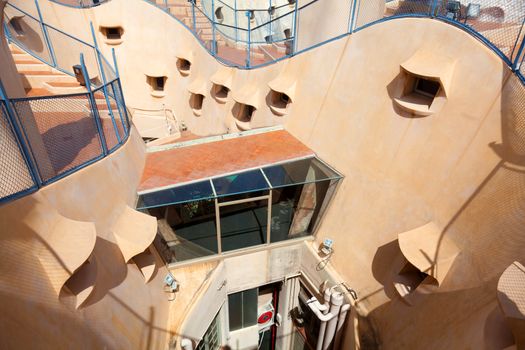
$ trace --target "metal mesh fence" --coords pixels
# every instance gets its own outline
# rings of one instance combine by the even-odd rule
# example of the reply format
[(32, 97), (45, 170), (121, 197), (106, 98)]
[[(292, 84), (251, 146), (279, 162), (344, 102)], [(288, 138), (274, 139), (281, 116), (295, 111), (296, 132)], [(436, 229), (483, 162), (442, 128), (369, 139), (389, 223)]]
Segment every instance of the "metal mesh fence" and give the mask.
[(88, 71), (92, 84), (96, 86), (101, 86), (103, 81), (99, 67), (97, 56), (94, 46), (79, 40), (60, 31), (52, 27), (47, 26), (47, 29), (50, 41), (60, 43), (60, 45), (53, 45), (57, 66), (64, 71), (72, 75), (74, 74), (73, 65), (80, 65), (80, 54), (83, 54), (86, 67)]
[(16, 113), (26, 141), (30, 149), (43, 183), (47, 182), (69, 171), (86, 165), (102, 156), (103, 151), (95, 118), (90, 102), (88, 94), (77, 94), (79, 95), (59, 96), (40, 98), (10, 100)]
[(524, 51), (522, 58), (521, 56), (521, 61), (518, 61), (519, 66), (517, 67), (519, 68), (518, 72), (521, 76), (524, 82), (525, 82), (525, 53)]
[(105, 76), (106, 82), (110, 82), (116, 79), (117, 75), (113, 67), (106, 59), (103, 55), (100, 55), (100, 70), (103, 71)]
[(117, 120), (117, 126), (119, 129), (120, 135), (123, 135), (121, 139), (125, 139), (129, 134), (130, 123), (129, 122), (127, 111), (125, 107), (124, 97), (120, 88), (118, 81), (114, 81), (108, 85), (108, 92), (111, 97), (117, 102), (118, 112), (118, 119), (116, 114), (115, 117)]
[(19, 46), (39, 57), (44, 61), (51, 65), (53, 64), (53, 60), (39, 20), (29, 14), (10, 5), (5, 7), (4, 18), (8, 37)]
[(353, 12), (354, 24), (354, 28), (359, 29), (368, 24), (384, 18), (396, 16), (419, 15), (430, 15), (433, 7), (434, 0), (395, 0), (382, 2), (366, 0), (356, 0), (354, 14)]
[(476, 2), (452, 0), (441, 0), (437, 6), (437, 13), (439, 17), (466, 25), (484, 37), (494, 45), (506, 57), (511, 61), (517, 53), (516, 45), (522, 32), (521, 30), (525, 19), (525, 2), (520, 0), (476, 0)]
[[(106, 144), (109, 151), (112, 151), (117, 148), (120, 142), (121, 138), (120, 134), (117, 134), (117, 127), (115, 118), (118, 118), (118, 110), (116, 102), (110, 95), (106, 101), (106, 97), (102, 88), (98, 90), (94, 91), (94, 96), (98, 113)], [(117, 110), (117, 114), (115, 115), (113, 110)]]
[(0, 188), (0, 201), (7, 199), (21, 193), (29, 191), (37, 187), (33, 180), (23, 155), (12, 127), (10, 123), (5, 105), (5, 101), (0, 100)]
[(97, 6), (105, 2), (110, 1), (108, 0), (49, 0), (52, 2), (71, 7), (83, 8), (87, 8)]

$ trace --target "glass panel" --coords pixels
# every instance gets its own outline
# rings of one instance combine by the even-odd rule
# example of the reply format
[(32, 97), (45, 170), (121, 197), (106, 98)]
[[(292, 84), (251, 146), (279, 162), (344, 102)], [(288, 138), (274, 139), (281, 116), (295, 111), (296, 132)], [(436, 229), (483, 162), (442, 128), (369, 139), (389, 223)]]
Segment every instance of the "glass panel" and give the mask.
[(243, 291), (243, 326), (244, 328), (256, 325), (257, 324), (258, 294), (258, 287), (253, 289)]
[(214, 195), (209, 181), (201, 181), (203, 182), (194, 183), (186, 185), (140, 195), (138, 204), (137, 205), (137, 209), (143, 209), (174, 204), (196, 200), (212, 198)]
[(251, 198), (253, 198), (265, 196), (269, 196), (269, 190), (264, 190), (260, 191), (257, 191), (245, 193), (241, 193), (233, 195), (223, 196), (225, 197), (219, 197), (218, 200), (219, 203), (225, 203), (233, 201), (241, 200)]
[(220, 208), (220, 221), (222, 249), (223, 252), (264, 244), (266, 243), (267, 231), (268, 205), (268, 200), (264, 199), (250, 202), (232, 205), (228, 205)]
[(230, 332), (243, 328), (242, 323), (242, 296), (243, 292), (238, 292), (240, 293), (236, 293), (228, 295), (228, 300), (229, 322), (229, 328)]
[(158, 230), (160, 237), (161, 246), (159, 251), (168, 263), (178, 262), (215, 254), (218, 254), (218, 248), (216, 226), (215, 204), (214, 200), (207, 200), (197, 201), (150, 209), (149, 214), (155, 216), (158, 220)]
[(259, 169), (254, 170), (218, 178), (212, 180), (218, 197), (222, 196), (230, 195), (268, 189), (269, 187), (264, 177)]
[(330, 180), (280, 188), (272, 190), (271, 243), (305, 236), (313, 233), (313, 230), (325, 201), (326, 195), (331, 183)]
[(262, 169), (273, 187), (277, 187), (296, 184), (307, 183), (323, 180), (340, 178), (340, 176), (324, 164), (315, 158), (311, 158), (264, 168)]
[(229, 332), (256, 325), (257, 323), (258, 295), (258, 288), (251, 289), (228, 295), (229, 325)]

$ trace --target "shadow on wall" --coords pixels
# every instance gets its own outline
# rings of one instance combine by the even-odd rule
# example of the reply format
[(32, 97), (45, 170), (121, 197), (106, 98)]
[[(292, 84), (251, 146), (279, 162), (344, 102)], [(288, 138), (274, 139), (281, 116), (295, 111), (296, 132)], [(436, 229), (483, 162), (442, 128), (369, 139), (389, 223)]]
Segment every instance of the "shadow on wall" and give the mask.
[(506, 323), (505, 318), (498, 304), (493, 309), (488, 315), (486, 319), (483, 331), (485, 344), (487, 349), (505, 349), (511, 346), (515, 343), (513, 335)]
[[(31, 25), (27, 24), (25, 18), (18, 18), (19, 24), (22, 30), (20, 35), (16, 35), (16, 39), (24, 45), (30, 50), (40, 54), (44, 53), (47, 49), (41, 37), (42, 33), (34, 30)], [(10, 28), (12, 33), (16, 34), (18, 32)], [(35, 25), (40, 29), (38, 26), (38, 22), (34, 22), (33, 25)], [(43, 57), (47, 57), (47, 53), (41, 56)]]
[[(443, 290), (425, 296), (415, 305), (411, 307), (406, 305), (396, 291), (392, 283), (399, 270), (399, 263), (403, 258), (397, 239), (380, 247), (376, 251), (372, 265), (373, 277), (384, 287), (369, 296), (383, 292), (390, 300), (369, 313), (370, 324), (375, 325), (359, 335), (364, 340), (373, 339), (386, 348), (419, 348), (432, 349), (470, 346), (483, 349), (500, 349), (515, 343), (497, 302), (497, 279), (514, 260), (524, 261), (525, 237), (522, 230), (525, 226), (525, 136), (525, 88), (514, 75), (504, 73), (502, 80), (501, 107), (493, 113), (501, 112), (501, 143), (493, 141), (485, 145), (501, 159), (481, 182), (459, 209), (450, 219), (442, 231), (438, 245), (438, 253), (445, 236), (450, 235), (462, 250), (443, 282)], [(395, 79), (388, 88), (389, 93), (399, 88)], [(446, 337), (452, 332), (456, 337)], [(437, 254), (431, 260), (436, 263)], [(417, 336), (424, 331), (425, 337)], [(400, 117), (406, 116), (401, 110)]]

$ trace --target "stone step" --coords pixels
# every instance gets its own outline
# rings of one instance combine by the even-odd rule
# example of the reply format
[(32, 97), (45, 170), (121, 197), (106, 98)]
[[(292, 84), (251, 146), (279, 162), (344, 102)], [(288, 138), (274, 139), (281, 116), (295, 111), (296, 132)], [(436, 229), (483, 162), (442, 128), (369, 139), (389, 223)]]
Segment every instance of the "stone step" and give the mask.
[(52, 82), (44, 82), (43, 87), (48, 90), (54, 94), (67, 94), (82, 93), (87, 92), (86, 88), (82, 86), (76, 82), (56, 82), (50, 81)]
[(40, 62), (20, 61), (16, 61), (15, 63), (18, 71), (24, 71), (29, 72), (33, 71), (38, 72), (43, 71), (47, 71), (51, 72), (51, 67), (48, 66)]

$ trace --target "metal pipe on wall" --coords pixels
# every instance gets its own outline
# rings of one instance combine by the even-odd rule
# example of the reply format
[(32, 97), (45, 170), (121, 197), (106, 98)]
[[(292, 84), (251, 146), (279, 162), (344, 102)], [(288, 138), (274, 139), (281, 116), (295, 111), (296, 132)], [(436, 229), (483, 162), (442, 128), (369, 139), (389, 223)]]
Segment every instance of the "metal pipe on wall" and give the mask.
[[(330, 308), (329, 313), (335, 316), (326, 323), (326, 328), (324, 336), (322, 350), (329, 350), (333, 342), (339, 317), (338, 317), (342, 306), (344, 301), (344, 297), (342, 293), (337, 291), (332, 291), (332, 289), (329, 289), (330, 293)], [(325, 293), (325, 299), (327, 294)]]
[(341, 307), (341, 308), (337, 324), (333, 350), (334, 349), (335, 350), (340, 349), (342, 336), (344, 332), (343, 327), (346, 321), (347, 315), (351, 307), (350, 304), (346, 304)]

